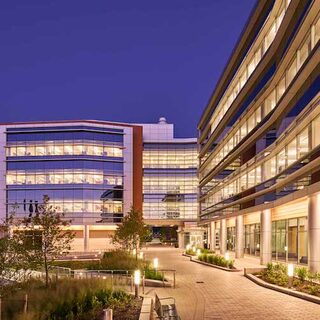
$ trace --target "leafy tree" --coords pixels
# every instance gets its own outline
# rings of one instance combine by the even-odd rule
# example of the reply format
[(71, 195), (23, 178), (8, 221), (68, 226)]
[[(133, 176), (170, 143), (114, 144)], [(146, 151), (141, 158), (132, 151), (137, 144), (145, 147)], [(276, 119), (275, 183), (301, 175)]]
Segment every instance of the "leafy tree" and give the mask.
[(28, 270), (32, 269), (36, 265), (35, 252), (30, 245), (27, 251), (24, 245), (25, 236), (21, 230), (21, 222), (15, 216), (15, 211), (18, 207), (17, 205), (13, 205), (13, 211), (9, 215), (6, 220), (4, 220), (0, 226), (1, 237), (0, 238), (0, 277), (3, 281), (0, 281), (0, 294), (6, 286), (6, 282), (12, 280), (21, 279), (28, 276)]
[(43, 199), (43, 204), (38, 205), (38, 211), (32, 216), (24, 219), (24, 224), (27, 230), (24, 234), (24, 246), (28, 251), (31, 247), (35, 253), (35, 261), (44, 268), (46, 276), (46, 287), (49, 283), (49, 263), (62, 255), (67, 253), (71, 248), (71, 244), (74, 238), (74, 234), (68, 227), (71, 221), (65, 219), (63, 211), (62, 213), (57, 212), (55, 207), (50, 202), (50, 198), (45, 195)]
[(122, 223), (117, 229), (113, 238), (114, 243), (121, 244), (122, 248), (131, 250), (136, 249), (136, 257), (137, 259), (138, 249), (147, 241), (150, 236), (150, 231), (149, 227), (145, 226), (142, 213), (140, 211), (136, 210), (132, 207), (128, 213), (123, 219)]

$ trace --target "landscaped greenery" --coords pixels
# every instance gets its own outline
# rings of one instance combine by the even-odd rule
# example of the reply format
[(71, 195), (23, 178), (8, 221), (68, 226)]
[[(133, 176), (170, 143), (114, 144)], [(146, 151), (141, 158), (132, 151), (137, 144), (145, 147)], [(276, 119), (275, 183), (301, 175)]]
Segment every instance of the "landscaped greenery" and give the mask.
[[(310, 272), (307, 268), (303, 267), (297, 267), (295, 270), (295, 274), (292, 285), (295, 290), (299, 291), (313, 295), (320, 296), (320, 273), (314, 273)], [(274, 264), (269, 262), (266, 269), (262, 271), (259, 275), (264, 281), (277, 285), (281, 286), (286, 287), (288, 286), (289, 280), (287, 273), (287, 266), (283, 264), (278, 263)]]
[[(139, 318), (141, 303), (134, 299), (132, 295), (120, 290), (111, 291), (109, 281), (100, 279), (80, 280), (69, 280), (71, 279), (57, 282), (47, 288), (40, 282), (34, 281), (24, 284), (24, 287), (11, 293), (9, 297), (3, 296), (3, 318), (15, 320), (77, 320), (101, 320), (102, 310), (106, 308), (112, 308), (114, 311), (114, 320), (121, 319), (135, 320)], [(26, 314), (23, 314), (24, 297), (27, 292), (28, 296), (28, 309)]]
[(188, 255), (196, 256), (194, 255), (196, 255), (196, 252), (198, 249), (200, 249), (201, 254), (212, 254), (215, 252), (208, 249), (201, 248), (196, 248), (196, 250), (195, 252), (192, 248), (189, 249), (184, 252)]
[(139, 269), (145, 272), (145, 276), (147, 279), (162, 280), (162, 276), (159, 272), (155, 272), (151, 265), (150, 261), (145, 260), (137, 259), (133, 255), (126, 251), (116, 250), (117, 251), (105, 252), (101, 260), (81, 261), (56, 261), (52, 263), (53, 266), (57, 266), (69, 268), (73, 270), (79, 269), (96, 270), (126, 270), (133, 271)]
[(211, 264), (227, 268), (232, 269), (234, 268), (234, 260), (227, 260), (223, 257), (219, 255), (215, 254), (211, 254), (203, 253), (198, 256), (198, 259), (201, 261)]

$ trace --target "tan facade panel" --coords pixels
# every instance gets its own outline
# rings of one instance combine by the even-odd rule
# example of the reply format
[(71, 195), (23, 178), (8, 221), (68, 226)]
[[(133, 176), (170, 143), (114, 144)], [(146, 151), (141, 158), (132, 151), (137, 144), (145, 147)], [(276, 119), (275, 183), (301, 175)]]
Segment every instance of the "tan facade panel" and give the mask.
[(294, 218), (302, 217), (306, 217), (308, 214), (308, 199), (302, 199), (304, 200), (296, 201), (292, 202), (285, 205), (274, 208), (272, 214), (272, 219), (273, 221), (278, 220)]

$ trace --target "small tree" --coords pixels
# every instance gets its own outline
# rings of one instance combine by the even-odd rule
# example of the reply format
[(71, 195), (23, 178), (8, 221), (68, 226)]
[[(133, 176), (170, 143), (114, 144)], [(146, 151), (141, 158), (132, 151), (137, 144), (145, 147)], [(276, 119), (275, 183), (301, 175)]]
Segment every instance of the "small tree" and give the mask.
[(30, 245), (36, 249), (37, 255), (35, 258), (39, 265), (43, 266), (46, 276), (46, 287), (49, 283), (49, 263), (70, 250), (74, 235), (72, 231), (67, 229), (71, 221), (64, 219), (64, 213), (57, 212), (55, 207), (50, 202), (50, 198), (45, 195), (43, 199), (43, 204), (39, 205), (38, 212), (31, 217), (23, 219), (28, 232), (24, 234), (26, 238), (25, 245), (28, 249)]
[[(13, 206), (13, 210), (3, 222), (1, 223), (0, 228), (1, 233), (0, 242), (0, 277), (3, 279), (9, 279), (14, 280), (18, 278), (21, 280), (21, 277), (27, 276), (27, 271), (32, 268), (36, 265), (36, 261), (34, 251), (31, 247), (27, 251), (24, 245), (24, 236), (20, 229), (21, 223), (15, 216), (15, 211), (17, 208), (17, 206)], [(0, 281), (0, 294), (6, 286), (6, 282)]]
[(122, 224), (118, 227), (113, 238), (113, 242), (120, 244), (122, 248), (131, 250), (136, 249), (136, 257), (137, 259), (138, 249), (142, 247), (143, 243), (145, 243), (150, 235), (150, 230), (144, 223), (143, 217), (141, 212), (131, 207), (131, 209), (128, 213), (123, 219)]

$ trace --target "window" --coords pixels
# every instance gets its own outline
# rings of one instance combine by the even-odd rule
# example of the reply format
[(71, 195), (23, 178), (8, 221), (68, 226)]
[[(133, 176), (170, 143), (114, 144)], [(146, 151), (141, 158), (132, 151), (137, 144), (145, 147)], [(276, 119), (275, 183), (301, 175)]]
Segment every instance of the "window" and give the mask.
[(308, 132), (308, 128), (305, 129), (305, 130), (301, 132), (298, 136), (298, 158), (302, 157), (308, 153), (309, 151), (309, 145)]
[(318, 116), (314, 121), (313, 119), (312, 126), (312, 147), (314, 148), (320, 144), (320, 116)]
[(276, 104), (276, 94), (275, 90), (273, 90), (266, 99), (264, 103), (264, 116), (265, 116), (271, 112), (275, 106)]
[(296, 57), (291, 64), (287, 72), (287, 82), (289, 85), (295, 76), (297, 72), (297, 62)]
[(290, 165), (296, 161), (297, 159), (297, 142), (295, 137), (288, 145), (287, 148), (287, 153), (288, 165)]
[(271, 27), (269, 31), (264, 40), (264, 52), (266, 52), (269, 47), (274, 39), (276, 32), (276, 23), (274, 22)]
[(308, 56), (310, 51), (311, 51), (311, 39), (310, 35), (308, 35), (303, 44), (300, 50), (299, 51), (299, 65), (298, 67), (299, 69), (306, 60)]
[(255, 113), (253, 113), (248, 120), (248, 132), (250, 132), (254, 128), (256, 123), (255, 122)]
[(280, 81), (277, 86), (277, 100), (278, 102), (284, 93), (286, 89), (285, 82), (285, 77), (283, 77)]
[(283, 149), (278, 153), (277, 158), (277, 168), (278, 168), (277, 172), (279, 173), (285, 169), (286, 167), (286, 163), (285, 148)]
[(267, 180), (275, 176), (276, 168), (276, 164), (275, 157), (272, 158), (268, 160), (264, 163), (264, 170), (265, 180)]
[(320, 36), (320, 19), (319, 17), (314, 27), (314, 44), (315, 46), (318, 40), (319, 42)]

